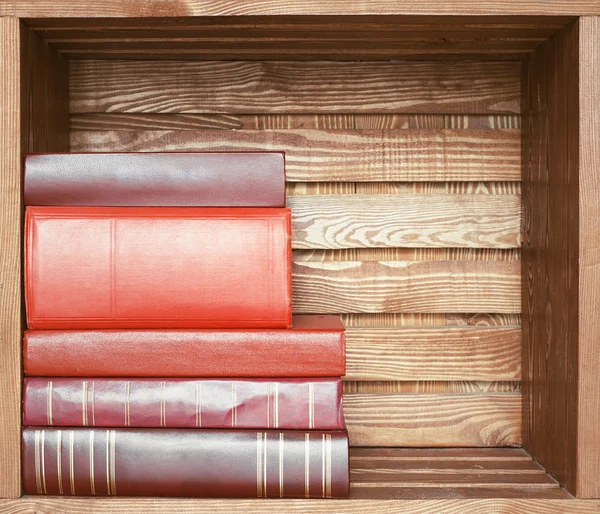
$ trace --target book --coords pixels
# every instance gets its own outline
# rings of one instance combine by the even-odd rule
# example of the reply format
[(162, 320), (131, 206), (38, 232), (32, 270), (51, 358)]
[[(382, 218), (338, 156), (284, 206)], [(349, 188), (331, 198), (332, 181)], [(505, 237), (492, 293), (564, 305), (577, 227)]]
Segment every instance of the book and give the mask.
[(105, 377), (242, 377), (336, 377), (345, 375), (345, 340), (343, 324), (338, 316), (305, 315), (293, 317), (292, 329), (179, 330), (27, 330), (24, 335), (24, 369), (26, 374), (32, 376)]
[(336, 430), (343, 428), (342, 401), (342, 383), (340, 378), (320, 379), (195, 379), (132, 379), (37, 377), (28, 377), (24, 380), (23, 403), (23, 424), (27, 426), (66, 426), (168, 428), (255, 428)]
[(27, 207), (25, 219), (25, 292), (28, 328), (52, 329), (143, 328), (286, 328), (291, 324), (291, 274), (290, 213), (288, 209), (253, 208), (48, 207)]
[(96, 153), (36, 154), (28, 155), (25, 160), (24, 199), (26, 205), (49, 206), (181, 206), (244, 207), (285, 207), (285, 171), (283, 154), (271, 152), (241, 152), (239, 153)]
[(88, 429), (24, 428), (22, 450), (23, 483), (24, 493), (32, 495), (228, 497), (249, 498), (346, 498), (349, 492), (348, 437), (346, 431), (309, 431), (177, 429)]

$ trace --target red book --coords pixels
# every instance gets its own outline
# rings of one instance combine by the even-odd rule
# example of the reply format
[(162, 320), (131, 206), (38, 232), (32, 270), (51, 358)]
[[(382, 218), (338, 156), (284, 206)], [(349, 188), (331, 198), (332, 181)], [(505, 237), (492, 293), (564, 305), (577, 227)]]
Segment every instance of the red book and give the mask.
[(24, 381), (23, 424), (30, 426), (67, 426), (167, 428), (182, 428), (309, 429), (332, 430), (343, 428), (342, 403), (342, 383), (340, 378), (302, 380), (284, 379), (197, 380), (183, 379), (167, 379), (49, 378), (28, 378)]
[(280, 153), (144, 153), (36, 154), (27, 156), (25, 162), (24, 197), (25, 205), (98, 206), (144, 206), (285, 207), (285, 184), (284, 155)]
[(177, 208), (27, 207), (25, 222), (25, 291), (28, 328), (53, 329), (139, 328), (272, 328), (288, 328), (291, 322), (291, 274), (290, 213), (289, 209), (235, 208)]
[(92, 330), (81, 331), (55, 330), (29, 330), (24, 333), (24, 372), (30, 376), (129, 377), (286, 377), (335, 377), (345, 375), (345, 348), (344, 327), (337, 316), (294, 316), (292, 329), (198, 330)]
[(343, 498), (349, 495), (348, 435), (345, 431), (262, 431), (191, 429), (185, 430), (155, 429), (45, 429), (25, 428), (23, 432), (22, 459), (24, 493), (30, 495), (227, 497), (250, 498), (264, 497), (277, 498)]

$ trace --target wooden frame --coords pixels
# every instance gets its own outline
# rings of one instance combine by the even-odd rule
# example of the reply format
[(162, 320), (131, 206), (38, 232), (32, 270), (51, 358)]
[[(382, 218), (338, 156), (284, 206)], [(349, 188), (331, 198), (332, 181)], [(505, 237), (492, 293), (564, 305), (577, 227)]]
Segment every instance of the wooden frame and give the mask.
[[(370, 47), (362, 54), (367, 60), (388, 60), (395, 51), (407, 59), (429, 58), (517, 59), (523, 62), (522, 147), (524, 224), (522, 262), (523, 448), (571, 493), (579, 498), (600, 498), (600, 382), (594, 365), (600, 350), (600, 311), (599, 238), (596, 220), (600, 219), (600, 5), (597, 0), (548, 3), (547, 1), (487, 2), (484, 7), (468, 1), (429, 2), (418, 9), (404, 8), (401, 2), (370, 3), (368, 9), (338, 2), (289, 2), (258, 7), (241, 1), (232, 13), (223, 1), (178, 1), (166, 8), (162, 2), (90, 1), (80, 5), (48, 0), (47, 2), (9, 1), (0, 6), (0, 240), (2, 245), (0, 270), (0, 513), (17, 509), (59, 510), (63, 512), (279, 511), (299, 507), (311, 512), (360, 512), (371, 508), (381, 512), (435, 512), (455, 508), (460, 512), (509, 509), (511, 512), (600, 512), (600, 502), (569, 499), (501, 498), (483, 490), (467, 499), (448, 499), (442, 492), (433, 491), (423, 499), (364, 490), (355, 493), (351, 502), (273, 502), (268, 504), (255, 501), (20, 498), (21, 281), (21, 223), (22, 223), (21, 155), (33, 151), (69, 151), (69, 63), (61, 55), (74, 58), (115, 58), (70, 31), (78, 21), (67, 19), (104, 17), (96, 22), (108, 33), (153, 16), (155, 29), (169, 16), (259, 15), (266, 24), (282, 16), (408, 16), (414, 22), (433, 15), (442, 28), (442, 14), (460, 25), (460, 16), (481, 16), (479, 23), (492, 23), (486, 16), (511, 16), (506, 25), (526, 24), (530, 33), (520, 45), (475, 41), (455, 47), (440, 57), (435, 46), (425, 43), (418, 53), (399, 42), (396, 48)], [(51, 23), (55, 28), (64, 26), (83, 53), (64, 41), (62, 49), (43, 40), (48, 36), (35, 27)], [(130, 55), (146, 52), (148, 58), (168, 59), (168, 47), (162, 53), (132, 41)], [(304, 59), (317, 59), (316, 46), (306, 46)], [(275, 50), (265, 45), (261, 58), (273, 59)], [(543, 36), (536, 32), (536, 25), (546, 27)], [(222, 48), (217, 50), (219, 58), (227, 58)]]

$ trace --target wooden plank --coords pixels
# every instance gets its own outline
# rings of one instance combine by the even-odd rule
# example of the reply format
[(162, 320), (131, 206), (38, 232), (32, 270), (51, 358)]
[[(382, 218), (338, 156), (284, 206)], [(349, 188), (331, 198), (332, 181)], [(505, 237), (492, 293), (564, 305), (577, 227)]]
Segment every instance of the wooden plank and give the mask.
[(454, 260), (469, 261), (520, 261), (521, 255), (521, 248), (503, 249), (477, 248), (355, 248), (351, 249), (331, 250), (293, 250), (293, 262), (327, 262), (350, 261), (389, 261), (396, 260), (405, 261), (409, 260), (440, 261)]
[[(362, 194), (386, 194), (409, 193), (464, 194), (521, 194), (521, 182), (356, 182), (353, 193)], [(300, 187), (302, 183), (293, 183), (295, 188)]]
[(384, 482), (399, 480), (410, 474), (422, 474), (431, 473), (429, 486), (436, 482), (441, 483), (450, 482), (454, 479), (448, 475), (468, 475), (475, 474), (474, 480), (475, 484), (481, 477), (476, 475), (494, 475), (493, 479), (498, 479), (498, 475), (516, 475), (520, 478), (525, 475), (544, 475), (544, 483), (551, 483), (555, 486), (559, 485), (547, 476), (542, 468), (534, 460), (512, 461), (484, 460), (450, 462), (446, 460), (405, 460), (399, 458), (386, 460), (374, 459), (353, 459), (350, 471), (352, 477), (361, 478), (370, 482), (376, 482), (380, 479)]
[(456, 74), (456, 64), (440, 62), (385, 62), (379, 63), (357, 62), (162, 62), (160, 66), (146, 61), (101, 61), (76, 61), (71, 64), (71, 111), (75, 113), (96, 112), (254, 114), (284, 113), (288, 114), (349, 113), (389, 113), (486, 114), (518, 113), (520, 108), (520, 69), (518, 63), (466, 62), (461, 64), (461, 74)]
[(355, 394), (349, 393), (344, 395), (344, 413), (351, 445), (358, 446), (445, 447), (474, 447), (517, 446), (521, 445), (521, 395), (508, 393), (498, 394), (465, 395), (457, 394)]
[(521, 380), (521, 347), (520, 328), (380, 328), (348, 327), (346, 331), (347, 373), (347, 380)]
[[(600, 338), (600, 323), (598, 316), (600, 305), (600, 235), (598, 231), (598, 221), (600, 217), (600, 140), (599, 136), (600, 124), (600, 88), (598, 84), (600, 73), (600, 19), (596, 17), (586, 17), (579, 20), (579, 104), (578, 108), (579, 158), (579, 183), (572, 184), (572, 188), (578, 189), (579, 199), (578, 213), (579, 217), (579, 281), (576, 286), (579, 303), (579, 315), (578, 319), (579, 343), (577, 359), (572, 361), (571, 365), (578, 368), (578, 397), (577, 474), (576, 493), (579, 498), (600, 498), (600, 481), (598, 477), (600, 465), (600, 377), (597, 372), (597, 367)], [(570, 109), (577, 107), (570, 103)]]
[(462, 327), (477, 326), (481, 327), (500, 326), (521, 326), (521, 314), (460, 314), (452, 313), (448, 314), (444, 313), (351, 313), (349, 314), (341, 314), (341, 319), (346, 327), (359, 326), (367, 327), (396, 326), (458, 326)]
[(288, 198), (288, 207), (292, 209), (292, 247), (300, 249), (333, 249), (387, 247), (450, 247), (515, 248), (520, 247), (521, 213), (521, 197), (514, 195), (472, 195), (398, 194), (394, 195), (335, 195), (293, 196)]
[(296, 262), (293, 266), (293, 307), (295, 313), (386, 312), (478, 312), (517, 313), (521, 312), (520, 291), (520, 267), (518, 262), (480, 262), (446, 261), (398, 262), (391, 261), (372, 262)]
[(475, 181), (480, 180), (517, 181), (521, 180), (521, 135), (519, 130), (481, 131), (443, 129), (438, 131), (424, 130), (367, 130), (363, 131), (349, 130), (173, 131), (74, 131), (71, 135), (71, 148), (76, 152), (226, 151), (244, 151), (273, 150), (286, 152), (286, 172), (288, 181), (345, 181)]
[(401, 3), (391, 0), (379, 0), (375, 3), (362, 3), (334, 0), (288, 0), (284, 2), (273, 0), (266, 0), (259, 3), (248, 0), (232, 2), (220, 0), (182, 0), (166, 5), (160, 0), (146, 0), (140, 3), (124, 3), (119, 0), (89, 0), (83, 5), (74, 4), (64, 0), (5, 0), (0, 6), (0, 16), (13, 16), (37, 18), (70, 17), (92, 18), (107, 17), (127, 17), (206, 16), (271, 15), (387, 15), (462, 15), (466, 16), (495, 15), (514, 15), (571, 16), (600, 14), (600, 7), (595, 0), (512, 0), (508, 3), (502, 0), (490, 0), (484, 3), (474, 3), (469, 0), (432, 0), (426, 4), (416, 3)]
[(514, 381), (431, 381), (424, 380), (412, 381), (392, 381), (388, 380), (376, 381), (352, 381), (352, 377), (346, 376), (343, 383), (343, 391), (349, 393), (391, 393), (395, 392), (400, 393), (470, 393), (474, 394), (483, 393), (505, 393), (510, 392), (517, 393), (521, 393), (521, 383)]
[(21, 357), (21, 338), (22, 334), (21, 313), (21, 233), (22, 201), (20, 190), (21, 178), (21, 154), (22, 132), (26, 130), (26, 121), (22, 117), (21, 104), (23, 92), (22, 74), (24, 73), (20, 50), (20, 21), (13, 18), (0, 18), (0, 230), (1, 265), (0, 270), (0, 392), (0, 482), (0, 498), (17, 498), (21, 495), (20, 464), (20, 445)]
[[(467, 488), (459, 490), (444, 487), (439, 497), (439, 489), (429, 488), (417, 497), (415, 488), (410, 488), (405, 498), (403, 488), (352, 488), (350, 500), (328, 500), (314, 499), (309, 501), (256, 499), (242, 500), (222, 499), (110, 498), (85, 498), (27, 497), (17, 500), (0, 500), (0, 514), (12, 514), (17, 511), (58, 512), (66, 514), (87, 514), (92, 511), (108, 514), (190, 514), (275, 513), (299, 511), (314, 514), (330, 514), (334, 504), (336, 514), (363, 514), (370, 511), (379, 514), (438, 514), (442, 512), (455, 514), (475, 514), (504, 512), (514, 514), (599, 514), (600, 502), (565, 499), (563, 494), (557, 499), (558, 488), (548, 488), (546, 494), (534, 488), (524, 495), (524, 490), (515, 486), (508, 486), (504, 491), (498, 490), (492, 496), (487, 489), (483, 497), (475, 492), (472, 500)], [(448, 498), (448, 491), (454, 494)]]
[(382, 461), (418, 461), (435, 462), (442, 461), (449, 462), (448, 467), (467, 461), (488, 461), (503, 462), (510, 461), (515, 462), (532, 461), (531, 456), (521, 449), (509, 448), (420, 448), (416, 449), (410, 448), (385, 448), (351, 447), (348, 452), (352, 467), (355, 462), (364, 460), (371, 461), (375, 460)]
[(484, 487), (488, 488), (495, 487), (505, 488), (507, 484), (525, 487), (529, 486), (540, 487), (557, 488), (557, 483), (545, 474), (517, 474), (497, 472), (493, 474), (477, 473), (467, 473), (459, 474), (445, 473), (438, 475), (429, 470), (423, 473), (409, 474), (405, 473), (400, 476), (368, 473), (351, 473), (352, 487), (417, 487), (421, 488), (445, 486), (454, 488), (467, 487)]
[(521, 127), (521, 117), (517, 115), (485, 115), (393, 114), (365, 115), (343, 114), (274, 114), (270, 115), (218, 114), (172, 114), (150, 113), (75, 113), (70, 116), (70, 130), (90, 130), (94, 131), (113, 130), (210, 130), (221, 129), (225, 130), (314, 129), (469, 129), (479, 130), (498, 129), (517, 129)]
[[(378, 499), (398, 502), (397, 501), (409, 500), (414, 507), (415, 501), (434, 498), (438, 500), (461, 499), (460, 502), (467, 502), (471, 499), (485, 499), (493, 503), (490, 512), (496, 512), (503, 509), (510, 513), (519, 512), (519, 507), (512, 505), (502, 505), (503, 501), (498, 499), (511, 499), (511, 501), (518, 501), (518, 499), (558, 499), (563, 502), (555, 507), (558, 509), (550, 512), (561, 512), (561, 505), (566, 504), (564, 500), (572, 498), (567, 492), (559, 487), (538, 487), (531, 485), (521, 487), (513, 484), (509, 484), (504, 487), (497, 487), (489, 488), (484, 486), (478, 487), (435, 487), (427, 488), (405, 487), (370, 488), (353, 486), (351, 490), (352, 497), (363, 498), (376, 494)], [(531, 506), (533, 512), (544, 512), (537, 509), (538, 502)], [(463, 512), (467, 507), (462, 504), (457, 512)], [(398, 512), (406, 512), (405, 507), (399, 506)], [(449, 506), (441, 506), (441, 511), (446, 512)], [(486, 512), (485, 507), (482, 506), (482, 512)]]

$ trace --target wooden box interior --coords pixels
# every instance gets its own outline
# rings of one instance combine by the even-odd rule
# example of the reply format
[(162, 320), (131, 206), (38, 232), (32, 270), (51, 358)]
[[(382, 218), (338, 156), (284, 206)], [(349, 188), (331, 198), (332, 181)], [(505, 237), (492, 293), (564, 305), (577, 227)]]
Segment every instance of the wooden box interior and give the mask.
[[(286, 152), (288, 204), (293, 212), (293, 309), (295, 313), (340, 313), (347, 328), (347, 374), (344, 385), (344, 409), (351, 440), (352, 499), (364, 503), (338, 508), (339, 503), (310, 502), (315, 512), (384, 507), (385, 501), (479, 499), (514, 500), (514, 512), (533, 501), (569, 500), (565, 512), (589, 508), (570, 498), (598, 496), (597, 487), (579, 483), (572, 459), (574, 432), (569, 408), (574, 392), (570, 336), (580, 310), (559, 313), (560, 295), (571, 294), (572, 241), (565, 234), (576, 205), (573, 180), (561, 175), (578, 140), (569, 132), (574, 126), (568, 110), (574, 106), (568, 78), (578, 73), (579, 19), (565, 17), (261, 16), (248, 18), (26, 19), (18, 25), (21, 88), (22, 152), (244, 151), (266, 149)], [(109, 512), (257, 509), (278, 511), (295, 503), (199, 500), (68, 500), (29, 498), (31, 508), (84, 511), (88, 501)], [(12, 343), (1, 356), (20, 366), (18, 345), (24, 320), (13, 315), (2, 327)], [(15, 476), (3, 479), (3, 496), (16, 497), (19, 460), (14, 451), (2, 463), (12, 463)], [(18, 418), (5, 415), (2, 444), (19, 446)], [(5, 402), (20, 398), (15, 369)], [(18, 224), (23, 206), (19, 204), (5, 221)], [(556, 308), (550, 321), (545, 310), (549, 304)], [(552, 259), (543, 251), (555, 247)]]

